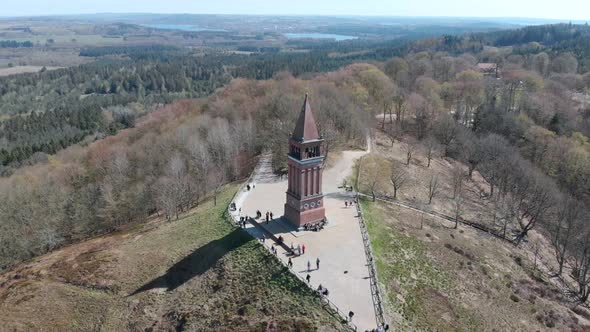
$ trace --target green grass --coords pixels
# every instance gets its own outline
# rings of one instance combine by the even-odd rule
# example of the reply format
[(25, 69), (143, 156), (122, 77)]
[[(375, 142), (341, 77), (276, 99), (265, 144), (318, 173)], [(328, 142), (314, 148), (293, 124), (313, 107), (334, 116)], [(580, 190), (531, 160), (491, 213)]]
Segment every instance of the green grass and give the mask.
[[(437, 268), (427, 256), (427, 249), (423, 243), (414, 237), (402, 234), (382, 222), (384, 218), (382, 212), (376, 208), (376, 204), (362, 198), (361, 202), (372, 246), (376, 261), (376, 267), (381, 281), (395, 280), (397, 289), (388, 290), (392, 303), (398, 302), (395, 296), (397, 292), (408, 293), (424, 288), (431, 288), (437, 290), (447, 290), (449, 286), (449, 279), (445, 272)], [(411, 300), (405, 304), (400, 304), (403, 310), (414, 307)], [(385, 285), (389, 288), (393, 285)]]
[[(398, 328), (411, 330), (420, 329), (439, 331), (450, 331), (455, 330), (474, 331), (478, 330), (478, 322), (472, 319), (471, 313), (459, 306), (454, 305), (447, 297), (452, 288), (450, 276), (434, 262), (428, 254), (428, 247), (421, 241), (414, 236), (403, 234), (388, 225), (383, 210), (379, 209), (380, 203), (374, 203), (364, 198), (361, 202), (363, 214), (368, 230), (376, 262), (376, 267), (379, 280), (383, 287), (391, 310), (405, 318)], [(448, 321), (440, 318), (444, 315), (448, 316)]]
[[(341, 330), (344, 328), (337, 314), (323, 308), (319, 298), (309, 288), (293, 275), (272, 255), (265, 248), (246, 233), (233, 225), (227, 212), (227, 207), (237, 188), (237, 184), (220, 193), (217, 206), (213, 206), (211, 199), (200, 208), (199, 212), (172, 223), (174, 231), (163, 235), (165, 244), (175, 240), (177, 247), (192, 247), (197, 240), (201, 248), (206, 245), (208, 251), (228, 252), (216, 262), (208, 261), (205, 252), (203, 259), (199, 257), (191, 264), (198, 265), (210, 265), (207, 272), (187, 282), (188, 287), (180, 291), (183, 295), (178, 300), (178, 295), (174, 296), (169, 301), (192, 307), (191, 303), (207, 302), (206, 310), (184, 312), (183, 319), (188, 329), (202, 330), (214, 326), (233, 331), (259, 330), (264, 331), (269, 324), (275, 324), (280, 331), (294, 331), (299, 330), (312, 331), (328, 326)], [(187, 256), (186, 250), (181, 248), (179, 258)]]

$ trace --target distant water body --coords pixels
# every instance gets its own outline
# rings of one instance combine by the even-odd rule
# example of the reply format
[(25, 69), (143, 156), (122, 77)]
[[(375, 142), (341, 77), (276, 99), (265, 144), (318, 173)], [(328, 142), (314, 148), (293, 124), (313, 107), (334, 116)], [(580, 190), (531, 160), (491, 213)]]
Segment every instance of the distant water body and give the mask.
[(197, 26), (191, 25), (186, 25), (166, 24), (140, 24), (143, 26), (157, 29), (170, 30), (192, 31), (193, 32), (205, 31), (222, 32), (227, 32), (227, 30), (220, 29), (216, 29), (202, 28)]
[(347, 40), (356, 39), (359, 37), (351, 36), (334, 34), (314, 33), (286, 33), (284, 34), (287, 38), (292, 39), (333, 39), (337, 41), (342, 41)]

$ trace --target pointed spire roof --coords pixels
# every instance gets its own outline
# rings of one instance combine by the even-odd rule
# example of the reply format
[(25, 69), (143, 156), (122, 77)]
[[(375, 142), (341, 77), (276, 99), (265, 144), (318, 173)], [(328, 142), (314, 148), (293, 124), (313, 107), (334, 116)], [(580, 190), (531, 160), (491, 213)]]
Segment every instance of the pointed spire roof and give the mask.
[(320, 139), (321, 138), (317, 127), (315, 119), (308, 100), (308, 95), (306, 92), (305, 100), (297, 121), (296, 126), (292, 134), (292, 139), (299, 141), (304, 141)]

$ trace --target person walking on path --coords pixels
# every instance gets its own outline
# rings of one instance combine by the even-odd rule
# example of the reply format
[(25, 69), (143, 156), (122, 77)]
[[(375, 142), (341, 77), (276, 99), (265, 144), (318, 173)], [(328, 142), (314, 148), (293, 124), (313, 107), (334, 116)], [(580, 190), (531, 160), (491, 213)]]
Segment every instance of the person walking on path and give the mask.
[(349, 319), (349, 322), (351, 322), (354, 315), (354, 312), (350, 311), (349, 311), (348, 315)]
[(309, 260), (308, 259), (307, 266), (307, 270), (308, 272), (311, 271), (311, 264)]
[(345, 206), (347, 209), (348, 205), (348, 201), (345, 201)]
[(266, 222), (268, 225), (269, 219), (269, 213), (267, 210), (266, 215)]
[(301, 246), (298, 244), (297, 248), (298, 254), (299, 255), (301, 255)]
[(274, 213), (270, 212), (270, 220), (273, 220), (274, 216), (273, 218), (273, 214)]
[(293, 266), (293, 264), (291, 259), (289, 256), (288, 263), (289, 268), (292, 268)]
[(304, 244), (303, 243), (301, 250), (302, 248), (302, 253), (305, 254), (305, 252), (306, 248)]
[(308, 274), (307, 273), (306, 279), (309, 284), (310, 282), (311, 276)]
[(320, 261), (318, 257), (316, 260), (316, 269), (319, 270), (320, 265)]
[(290, 248), (293, 253), (294, 251), (294, 246), (292, 242)]

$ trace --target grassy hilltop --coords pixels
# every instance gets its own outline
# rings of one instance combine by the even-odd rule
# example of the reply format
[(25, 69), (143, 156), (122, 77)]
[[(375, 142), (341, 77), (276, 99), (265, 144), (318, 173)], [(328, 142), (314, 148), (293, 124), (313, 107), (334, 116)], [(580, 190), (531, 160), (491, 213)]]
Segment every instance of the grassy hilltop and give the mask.
[(136, 330), (169, 331), (179, 329), (193, 331), (213, 330), (222, 331), (278, 331), (313, 330), (334, 331), (344, 329), (337, 318), (320, 305), (318, 299), (258, 243), (241, 230), (234, 228), (225, 220), (225, 210), (237, 188), (231, 184), (219, 195), (217, 207), (211, 198), (178, 220), (167, 223), (158, 218), (129, 230), (79, 243), (40, 257), (21, 265), (0, 277), (0, 325), (4, 330), (27, 331), (35, 330), (56, 331), (113, 331)]

